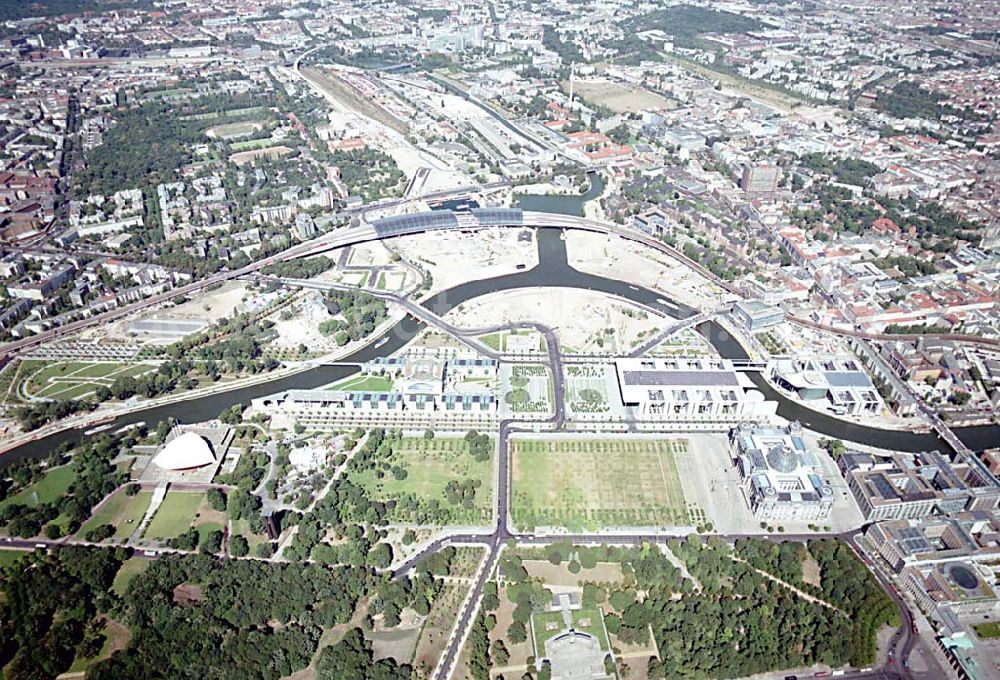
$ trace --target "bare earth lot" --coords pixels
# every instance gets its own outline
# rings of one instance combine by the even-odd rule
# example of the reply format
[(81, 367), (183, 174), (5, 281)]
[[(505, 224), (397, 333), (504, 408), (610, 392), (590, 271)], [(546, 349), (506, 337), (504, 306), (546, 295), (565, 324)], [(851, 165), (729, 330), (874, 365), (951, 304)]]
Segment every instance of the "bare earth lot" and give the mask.
[[(664, 109), (675, 108), (670, 100), (640, 87), (621, 84), (603, 80), (574, 80), (573, 85), (574, 93), (580, 95), (589, 102), (605, 106), (618, 113), (638, 112), (651, 109)], [(562, 90), (569, 92), (569, 81), (562, 82)]]

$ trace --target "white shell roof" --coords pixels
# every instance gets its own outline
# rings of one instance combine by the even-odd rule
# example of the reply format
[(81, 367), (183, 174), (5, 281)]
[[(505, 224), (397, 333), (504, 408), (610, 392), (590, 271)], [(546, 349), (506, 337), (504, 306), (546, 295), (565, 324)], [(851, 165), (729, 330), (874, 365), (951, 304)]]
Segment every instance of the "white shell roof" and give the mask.
[(200, 467), (215, 463), (215, 457), (210, 447), (204, 438), (192, 432), (186, 432), (168, 442), (166, 446), (155, 456), (152, 462), (162, 469), (169, 470), (182, 470)]

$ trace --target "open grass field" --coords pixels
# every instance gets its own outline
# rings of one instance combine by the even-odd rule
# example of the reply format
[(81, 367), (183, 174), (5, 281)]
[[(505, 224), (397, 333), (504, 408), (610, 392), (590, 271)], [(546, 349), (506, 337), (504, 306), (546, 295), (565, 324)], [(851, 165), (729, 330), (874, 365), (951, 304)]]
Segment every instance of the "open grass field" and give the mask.
[(15, 504), (26, 505), (32, 507), (53, 501), (66, 493), (75, 478), (75, 474), (71, 465), (63, 465), (50, 470), (38, 481), (0, 502), (0, 511), (8, 505)]
[(115, 362), (78, 362), (70, 361), (52, 362), (37, 360), (27, 360), (22, 363), (19, 374), (19, 383), (16, 388), (23, 400), (27, 398), (57, 399), (74, 399), (91, 395), (98, 385), (110, 386), (118, 377), (136, 377), (155, 370), (155, 366), (148, 364), (126, 364)]
[(119, 595), (123, 595), (126, 591), (128, 584), (134, 577), (148, 569), (152, 561), (133, 557), (123, 563), (113, 581), (111, 590)]
[(141, 491), (134, 496), (128, 496), (122, 488), (108, 498), (92, 517), (83, 524), (77, 535), (84, 537), (89, 530), (105, 524), (112, 524), (116, 529), (113, 539), (118, 540), (128, 539), (140, 523), (151, 501), (152, 491)]
[[(595, 607), (585, 607), (578, 610), (572, 611), (572, 626), (574, 630), (592, 635), (597, 638), (603, 651), (608, 651), (610, 647), (609, 641), (603, 626), (601, 611)], [(560, 633), (566, 628), (561, 612), (547, 612), (534, 615), (532, 621), (534, 641), (539, 654), (543, 656), (546, 642)]]
[(573, 587), (581, 587), (586, 582), (611, 583), (623, 583), (625, 579), (619, 562), (600, 562), (593, 568), (581, 568), (579, 572), (574, 574), (568, 569), (569, 561), (564, 561), (556, 566), (546, 559), (524, 559), (523, 565), (532, 578), (536, 578), (548, 586)]
[[(400, 480), (389, 474), (378, 480), (373, 471), (351, 474), (350, 480), (364, 488), (377, 500), (387, 500), (410, 496), (422, 505), (430, 501), (439, 501), (442, 507), (448, 510), (451, 524), (481, 523), (490, 521), (492, 488), (493, 456), (484, 461), (476, 461), (469, 452), (467, 443), (462, 439), (437, 438), (430, 440), (419, 438), (404, 438), (388, 460), (390, 465), (401, 467), (407, 471), (406, 479)], [(445, 488), (450, 481), (461, 482), (468, 479), (480, 480), (481, 484), (476, 493), (473, 508), (467, 509), (458, 504), (451, 504), (446, 500)], [(415, 521), (416, 517), (394, 516), (395, 521)]]
[(173, 538), (183, 533), (192, 525), (204, 498), (204, 494), (199, 492), (181, 492), (173, 491), (167, 493), (162, 504), (157, 510), (146, 530), (145, 537), (159, 540)]
[(495, 351), (500, 351), (503, 340), (501, 333), (492, 333), (478, 337), (478, 339), (484, 344)]
[(978, 637), (982, 639), (993, 639), (1000, 638), (1000, 623), (996, 622), (984, 622), (986, 623), (974, 624), (973, 627)]
[(29, 551), (13, 550), (4, 550), (0, 549), (0, 568), (2, 568), (16, 563), (24, 557), (31, 554)]
[(333, 384), (328, 387), (329, 390), (338, 391), (358, 391), (381, 392), (388, 392), (392, 390), (394, 382), (391, 378), (381, 376), (367, 375), (355, 375)]
[(687, 441), (662, 439), (574, 440), (512, 440), (512, 514), (515, 524), (520, 528), (539, 526), (565, 526), (573, 530), (615, 527), (664, 526), (686, 524), (688, 515), (674, 455), (686, 451)]

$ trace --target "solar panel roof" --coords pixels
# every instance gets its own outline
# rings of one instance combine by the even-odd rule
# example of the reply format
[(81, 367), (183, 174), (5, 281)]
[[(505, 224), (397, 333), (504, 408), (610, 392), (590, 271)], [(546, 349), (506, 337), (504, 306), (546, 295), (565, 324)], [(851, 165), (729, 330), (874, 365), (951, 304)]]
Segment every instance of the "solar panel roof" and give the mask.
[(626, 370), (622, 373), (622, 379), (625, 385), (630, 386), (698, 386), (711, 387), (715, 386), (734, 387), (741, 386), (734, 371), (696, 371)]
[(831, 387), (849, 388), (852, 387), (858, 388), (867, 387), (871, 387), (872, 383), (866, 374), (862, 372), (847, 372), (839, 371), (837, 372), (825, 372), (824, 376)]

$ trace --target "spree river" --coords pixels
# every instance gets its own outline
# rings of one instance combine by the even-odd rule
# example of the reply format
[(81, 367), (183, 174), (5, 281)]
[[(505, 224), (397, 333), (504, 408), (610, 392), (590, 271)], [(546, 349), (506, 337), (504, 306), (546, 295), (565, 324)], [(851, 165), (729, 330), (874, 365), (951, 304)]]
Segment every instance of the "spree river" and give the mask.
[[(579, 272), (568, 265), (565, 245), (560, 229), (536, 229), (539, 265), (533, 269), (493, 278), (468, 282), (437, 294), (422, 304), (440, 316), (465, 301), (498, 291), (531, 287), (571, 287), (598, 291), (628, 299), (659, 310), (673, 317), (683, 318), (696, 312), (679, 302), (666, 300), (662, 294), (613, 279)], [(249, 405), (250, 399), (285, 390), (316, 388), (348, 376), (359, 369), (352, 366), (318, 366), (293, 375), (255, 385), (132, 412), (116, 419), (110, 427), (116, 429), (143, 421), (151, 427), (169, 418), (188, 423), (211, 419), (234, 404)], [(778, 414), (785, 418), (802, 422), (807, 428), (833, 437), (889, 449), (912, 451), (947, 448), (935, 433), (921, 434), (855, 425), (802, 406), (777, 393), (759, 374), (751, 373), (751, 378), (767, 398), (779, 402)], [(389, 354), (403, 347), (425, 326), (408, 315), (385, 334), (382, 339), (341, 360), (345, 363), (360, 363)], [(79, 441), (85, 428), (61, 431), (22, 445), (0, 456), (0, 467), (23, 459), (44, 457), (61, 443)], [(726, 359), (747, 359), (742, 346), (717, 324), (709, 322), (697, 328)], [(1000, 444), (1000, 426), (991, 425), (955, 429), (957, 434), (973, 451)], [(586, 197), (572, 197), (579, 202)], [(567, 207), (560, 201), (559, 209)]]
[(515, 189), (516, 206), (526, 211), (558, 213), (580, 217), (585, 217), (583, 204), (587, 201), (597, 198), (603, 193), (605, 186), (604, 178), (598, 172), (591, 172), (587, 175), (589, 182), (588, 190), (584, 194), (570, 195), (517, 194)]

